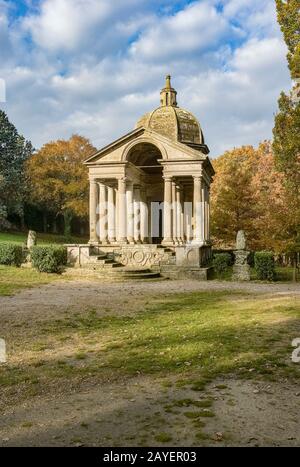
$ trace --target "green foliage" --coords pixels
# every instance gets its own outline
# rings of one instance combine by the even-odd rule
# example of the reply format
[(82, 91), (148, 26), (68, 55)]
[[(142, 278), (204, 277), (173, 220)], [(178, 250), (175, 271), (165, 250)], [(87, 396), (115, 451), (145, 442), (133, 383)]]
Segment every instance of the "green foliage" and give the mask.
[(19, 267), (22, 263), (23, 259), (23, 250), (22, 246), (11, 243), (0, 243), (0, 264), (3, 265), (15, 266)]
[(254, 265), (258, 280), (267, 280), (271, 281), (274, 280), (275, 276), (275, 265), (274, 256), (272, 252), (263, 251), (261, 252), (256, 252), (254, 258)]
[(300, 92), (299, 80), (300, 76), (300, 13), (299, 0), (276, 0), (278, 19), (288, 50), (288, 59), (291, 76), (291, 79), (299, 81), (290, 95), (282, 93), (279, 100), (279, 111), (275, 118), (275, 126), (273, 131), (274, 137), (273, 149), (275, 154), (277, 167), (284, 174), (287, 191), (287, 195), (286, 204), (290, 207), (289, 212), (292, 214), (286, 218), (287, 230), (287, 236), (293, 238), (288, 247), (290, 251), (296, 251), (295, 245), (300, 241), (300, 192), (299, 188), (300, 184), (300, 100), (297, 96)]
[(276, 0), (277, 11), (278, 15), (278, 21), (284, 36), (284, 39), (288, 48), (288, 61), (292, 79), (300, 78), (300, 9), (299, 0)]
[(67, 251), (65, 247), (61, 246), (56, 246), (34, 246), (31, 251), (31, 258), (33, 266), (40, 272), (55, 273), (59, 273), (63, 266), (67, 265)]
[(22, 214), (23, 206), (23, 202), (25, 195), (25, 176), (24, 164), (34, 151), (30, 142), (25, 140), (23, 136), (19, 135), (17, 130), (14, 125), (10, 122), (4, 111), (0, 110), (0, 205), (2, 214), (6, 208), (9, 214)]
[(214, 269), (217, 274), (221, 274), (227, 272), (232, 263), (232, 259), (230, 254), (228, 253), (221, 253), (219, 254), (215, 254), (213, 260), (213, 265)]

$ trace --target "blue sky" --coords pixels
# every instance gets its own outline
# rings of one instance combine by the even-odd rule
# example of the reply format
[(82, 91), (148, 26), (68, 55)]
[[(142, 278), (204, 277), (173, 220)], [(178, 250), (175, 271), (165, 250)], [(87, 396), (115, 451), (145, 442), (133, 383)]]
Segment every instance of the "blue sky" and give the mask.
[(173, 86), (177, 89), (179, 105), (193, 112), (199, 119), (213, 158), (230, 148), (245, 144), (258, 144), (262, 139), (271, 138), (274, 114), (280, 90), (289, 90), (290, 82), (286, 61), (286, 48), (276, 21), (274, 0), (202, 0), (196, 1), (138, 0), (0, 0), (0, 79), (5, 79), (7, 92), (6, 102), (0, 104), (17, 127), (37, 148), (52, 139), (67, 138), (76, 133), (86, 136), (99, 148), (132, 129), (140, 116), (159, 105), (159, 92), (168, 73), (172, 75)]

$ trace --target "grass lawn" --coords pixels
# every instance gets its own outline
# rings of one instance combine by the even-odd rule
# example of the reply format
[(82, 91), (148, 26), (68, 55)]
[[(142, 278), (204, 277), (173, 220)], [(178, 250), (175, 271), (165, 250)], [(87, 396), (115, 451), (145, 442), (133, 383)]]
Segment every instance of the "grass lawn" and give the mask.
[(197, 391), (203, 391), (207, 382), (220, 375), (233, 374), (241, 378), (261, 377), (270, 381), (277, 381), (279, 377), (299, 378), (299, 366), (290, 363), (291, 340), (300, 336), (300, 308), (296, 298), (285, 296), (259, 296), (227, 291), (211, 291), (161, 297), (144, 303), (138, 311), (128, 316), (118, 316), (112, 312), (107, 316), (103, 316), (103, 311), (96, 308), (83, 312), (75, 312), (70, 309), (60, 312), (48, 319), (43, 318), (31, 320), (29, 315), (18, 321), (5, 319), (2, 323), (1, 335), (9, 344), (9, 363), (0, 369), (0, 388), (5, 391), (6, 398), (21, 391), (21, 398), (32, 397), (58, 387), (78, 388), (87, 378), (96, 381), (116, 381), (120, 378), (128, 378), (138, 375), (150, 375), (154, 378), (164, 378), (166, 384), (176, 381), (177, 386), (188, 386)]
[[(67, 239), (61, 235), (38, 233), (37, 238), (38, 244), (42, 244), (46, 245), (56, 243), (62, 244), (65, 243), (79, 243), (83, 244), (88, 242), (88, 238), (84, 237), (77, 237), (75, 236)], [(27, 239), (27, 234), (22, 232), (6, 233), (0, 231), (0, 242), (9, 242), (21, 244), (26, 243)]]
[(0, 265), (0, 296), (12, 295), (22, 289), (42, 285), (57, 280), (61, 277), (55, 274), (40, 273), (33, 269), (24, 268), (20, 268), (5, 266)]

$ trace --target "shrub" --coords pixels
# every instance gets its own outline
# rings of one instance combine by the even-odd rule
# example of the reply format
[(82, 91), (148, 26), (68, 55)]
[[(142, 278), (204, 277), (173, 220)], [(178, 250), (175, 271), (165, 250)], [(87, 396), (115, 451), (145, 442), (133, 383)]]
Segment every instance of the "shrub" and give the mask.
[(272, 252), (263, 251), (259, 252), (256, 252), (254, 258), (254, 265), (258, 280), (267, 280), (271, 281), (274, 280), (275, 276), (275, 265), (274, 256)]
[(23, 261), (23, 250), (22, 246), (11, 243), (0, 243), (0, 264), (5, 265), (10, 265), (20, 267)]
[(62, 246), (34, 246), (31, 251), (31, 259), (33, 267), (37, 269), (40, 272), (55, 273), (59, 273), (63, 266), (67, 265), (67, 249)]
[(215, 254), (213, 260), (213, 265), (214, 269), (217, 274), (221, 274), (227, 271), (229, 271), (228, 270), (232, 263), (232, 259), (230, 254), (228, 253), (222, 253), (218, 254)]

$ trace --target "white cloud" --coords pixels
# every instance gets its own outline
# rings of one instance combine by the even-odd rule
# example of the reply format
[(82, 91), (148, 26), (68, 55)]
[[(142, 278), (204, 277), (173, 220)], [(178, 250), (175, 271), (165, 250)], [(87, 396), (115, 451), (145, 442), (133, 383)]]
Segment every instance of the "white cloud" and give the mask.
[(131, 46), (131, 51), (132, 55), (154, 60), (168, 59), (168, 57), (172, 59), (176, 56), (184, 54), (189, 56), (205, 49), (210, 48), (228, 31), (228, 24), (224, 19), (209, 2), (205, 1), (192, 4), (182, 11), (171, 17), (164, 18), (156, 23)]
[(33, 14), (25, 19), (23, 24), (25, 29), (30, 32), (35, 43), (40, 46), (51, 51), (74, 50), (88, 39), (88, 31), (98, 25), (102, 23), (108, 18), (111, 8), (111, 2), (94, 0), (47, 0), (42, 3), (40, 14)]
[(159, 105), (159, 90), (163, 86), (165, 73), (173, 74), (173, 84), (177, 88), (179, 105), (191, 110), (198, 116), (205, 132), (207, 142), (214, 156), (228, 148), (242, 144), (255, 144), (271, 135), (273, 116), (281, 89), (289, 87), (289, 79), (286, 63), (286, 51), (276, 20), (273, 0), (223, 0), (223, 10), (219, 0), (200, 0), (174, 13), (174, 2), (167, 0), (41, 0), (40, 8), (15, 21), (10, 20), (6, 2), (0, 1), (0, 77), (7, 81), (7, 103), (2, 106), (16, 125), (37, 147), (51, 139), (66, 138), (75, 132), (85, 135), (98, 147), (131, 130), (141, 115)]

